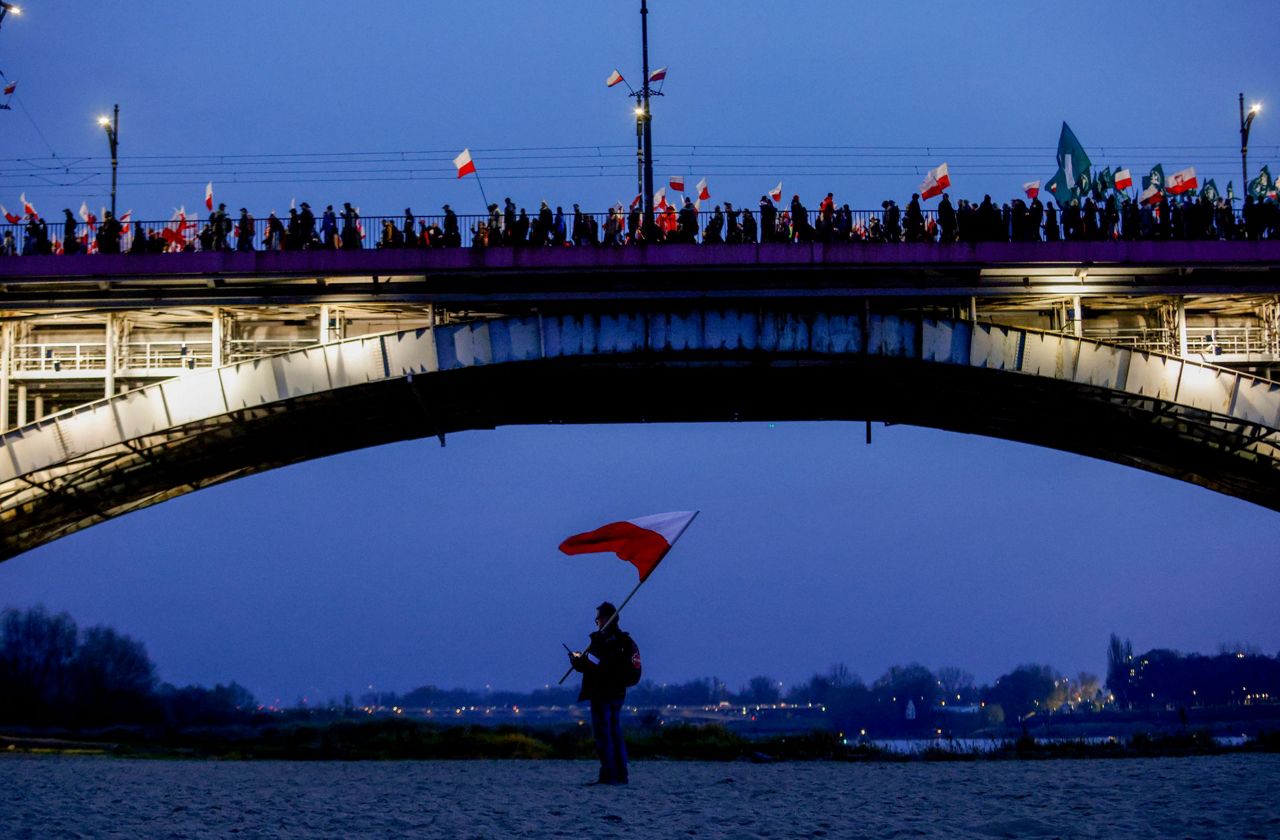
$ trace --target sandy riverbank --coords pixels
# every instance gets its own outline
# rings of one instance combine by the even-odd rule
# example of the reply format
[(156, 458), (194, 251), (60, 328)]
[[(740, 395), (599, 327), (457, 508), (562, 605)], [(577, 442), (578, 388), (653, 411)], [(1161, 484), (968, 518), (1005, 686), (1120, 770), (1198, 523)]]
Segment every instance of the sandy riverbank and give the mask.
[(1280, 789), (1280, 755), (1232, 755), (1169, 759), (865, 765), (821, 763), (765, 765), (688, 762), (637, 762), (628, 788), (581, 788), (594, 771), (589, 762), (499, 761), (365, 763), (291, 762), (139, 761), (98, 757), (0, 756), (0, 831), (7, 837), (435, 837), (588, 836), (599, 837), (1074, 837), (1280, 837), (1275, 791)]

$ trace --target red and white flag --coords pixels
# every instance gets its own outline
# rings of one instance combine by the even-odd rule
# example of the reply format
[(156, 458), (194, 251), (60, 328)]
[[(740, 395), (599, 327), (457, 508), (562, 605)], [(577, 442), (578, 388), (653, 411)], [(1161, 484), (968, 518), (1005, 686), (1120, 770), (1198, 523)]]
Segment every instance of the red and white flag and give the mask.
[(783, 183), (780, 181), (768, 194), (773, 201), (781, 201), (783, 193)]
[(1027, 182), (1023, 183), (1023, 190), (1029, 199), (1035, 199), (1038, 195), (1041, 183), (1038, 179), (1037, 181)]
[(641, 205), (642, 201), (642, 195), (638, 194), (637, 195), (630, 204), (630, 209), (635, 209)]
[(31, 216), (39, 216), (33, 205), (26, 200), (25, 193), (20, 194), (20, 200), (23, 206), (23, 214)]
[(1156, 185), (1152, 184), (1143, 190), (1139, 200), (1141, 204), (1154, 204), (1158, 203), (1162, 195), (1161, 191)]
[(658, 189), (654, 196), (654, 210), (665, 210), (668, 205), (665, 194), (665, 187)]
[(641, 583), (649, 576), (682, 535), (699, 511), (681, 511), (653, 515), (607, 524), (594, 530), (569, 537), (558, 547), (566, 555), (611, 552), (637, 568)]
[(204, 202), (206, 209), (213, 211), (213, 185), (211, 180), (206, 186)]
[(706, 178), (702, 178), (697, 184), (695, 190), (699, 201), (704, 200), (709, 200), (711, 196), (708, 187)]
[(1195, 170), (1192, 166), (1174, 173), (1170, 178), (1168, 184), (1168, 191), (1172, 194), (1180, 194), (1198, 188), (1198, 183)]
[(121, 225), (121, 231), (122, 235), (128, 235), (131, 226), (130, 223), (132, 210), (130, 209), (117, 218)]
[(22, 221), (22, 217), (18, 215), (13, 214), (2, 205), (0, 205), (0, 213), (2, 213), (6, 221), (10, 224), (16, 224)]
[(929, 171), (920, 189), (921, 198), (926, 200), (941, 194), (951, 184), (948, 171), (948, 165), (944, 163), (936, 168)]
[(465, 148), (458, 156), (454, 158), (453, 162), (457, 170), (457, 178), (461, 178), (468, 174), (476, 173), (476, 168), (468, 148)]
[(606, 86), (610, 88), (624, 81), (624, 77), (622, 75), (617, 69), (614, 69), (606, 80)]
[(669, 179), (669, 185), (671, 189), (677, 192), (683, 193), (685, 186), (683, 176), (674, 176)]
[(91, 213), (86, 202), (82, 201), (82, 205), (79, 209), (79, 214), (81, 218), (87, 225), (90, 230), (96, 230), (96, 226), (98, 217)]
[(1132, 187), (1133, 183), (1131, 172), (1127, 169), (1116, 170), (1114, 177), (1114, 186), (1116, 190), (1124, 190)]
[(649, 76), (649, 81), (652, 82), (663, 81), (666, 77), (668, 68), (666, 65), (651, 72)]
[(7, 96), (13, 94), (16, 90), (16, 81), (11, 81), (3, 87), (3, 94)]

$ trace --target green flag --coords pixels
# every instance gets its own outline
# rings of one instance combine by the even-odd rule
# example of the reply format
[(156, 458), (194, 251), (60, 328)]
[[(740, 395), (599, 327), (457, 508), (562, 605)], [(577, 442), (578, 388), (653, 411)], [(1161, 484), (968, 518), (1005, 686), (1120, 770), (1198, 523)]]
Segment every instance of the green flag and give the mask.
[(1110, 167), (1105, 167), (1099, 177), (1101, 185), (1101, 190), (1115, 190), (1115, 181), (1114, 176)]
[(1144, 176), (1142, 181), (1143, 193), (1150, 187), (1154, 187), (1158, 191), (1163, 192), (1165, 188), (1165, 179), (1162, 164), (1156, 164), (1150, 171), (1149, 176)]
[(1229, 180), (1227, 190), (1227, 201), (1230, 203), (1235, 201), (1235, 196), (1233, 186), (1233, 182)]
[(1053, 195), (1059, 206), (1064, 207), (1075, 197), (1073, 187), (1061, 166), (1045, 187), (1046, 191)]
[(1261, 169), (1258, 176), (1249, 182), (1247, 194), (1257, 201), (1263, 199), (1274, 188), (1274, 182), (1268, 168), (1265, 164)]
[[(1061, 130), (1057, 153), (1057, 161), (1060, 168), (1067, 177), (1068, 182), (1080, 188), (1082, 174), (1087, 176), (1091, 166), (1091, 161), (1069, 126), (1064, 122)], [(1084, 193), (1089, 190), (1091, 181), (1085, 179), (1083, 189)]]
[(1201, 191), (1201, 195), (1204, 200), (1211, 203), (1215, 203), (1219, 201), (1221, 197), (1215, 182), (1213, 179), (1208, 179), (1205, 183)]

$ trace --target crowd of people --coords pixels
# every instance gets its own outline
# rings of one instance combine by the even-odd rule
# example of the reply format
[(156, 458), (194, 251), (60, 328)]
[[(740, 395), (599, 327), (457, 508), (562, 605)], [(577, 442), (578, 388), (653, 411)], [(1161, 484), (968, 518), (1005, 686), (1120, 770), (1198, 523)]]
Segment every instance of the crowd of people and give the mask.
[[(706, 212), (686, 196), (679, 207), (665, 202), (647, 219), (637, 203), (628, 209), (618, 205), (603, 214), (586, 213), (575, 203), (570, 214), (543, 201), (533, 215), (507, 198), (502, 206), (490, 204), (487, 216), (467, 217), (468, 247), (611, 246), (665, 243), (738, 244), (803, 242), (923, 243), (1023, 242), (1089, 240), (1151, 240), (1280, 239), (1280, 206), (1272, 196), (1259, 200), (1247, 196), (1239, 213), (1225, 199), (1160, 194), (1154, 202), (1142, 203), (1118, 192), (1047, 204), (1035, 195), (997, 205), (988, 194), (979, 203), (942, 194), (936, 210), (924, 210), (918, 193), (902, 209), (892, 200), (883, 201), (879, 211), (853, 211), (829, 192), (812, 211), (793, 195), (789, 205), (777, 206), (770, 196), (762, 196), (755, 211), (725, 202)], [(417, 216), (408, 207), (401, 218), (382, 218), (376, 238), (368, 238), (358, 210), (346, 202), (338, 212), (330, 204), (318, 217), (304, 201), (282, 220), (273, 211), (262, 225), (243, 207), (234, 220), (222, 203), (202, 222), (179, 215), (158, 227), (129, 223), (106, 211), (102, 219), (79, 220), (66, 208), (61, 236), (51, 235), (49, 225), (36, 212), (4, 228), (0, 256), (96, 253), (105, 254), (277, 250), (464, 247), (463, 220), (446, 204), (438, 216)]]

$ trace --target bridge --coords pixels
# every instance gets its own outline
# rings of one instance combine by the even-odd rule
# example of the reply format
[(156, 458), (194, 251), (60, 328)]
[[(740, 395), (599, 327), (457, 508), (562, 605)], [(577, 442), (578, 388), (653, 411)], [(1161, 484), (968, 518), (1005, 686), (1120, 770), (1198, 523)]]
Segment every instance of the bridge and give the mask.
[(1141, 468), (1280, 510), (1280, 241), (931, 244), (677, 245), (614, 248), (428, 249), (26, 257), (0, 261), (0, 560), (108, 519), (207, 486), (306, 459), (383, 443), (507, 424), (832, 419), (904, 423), (1028, 442)]

